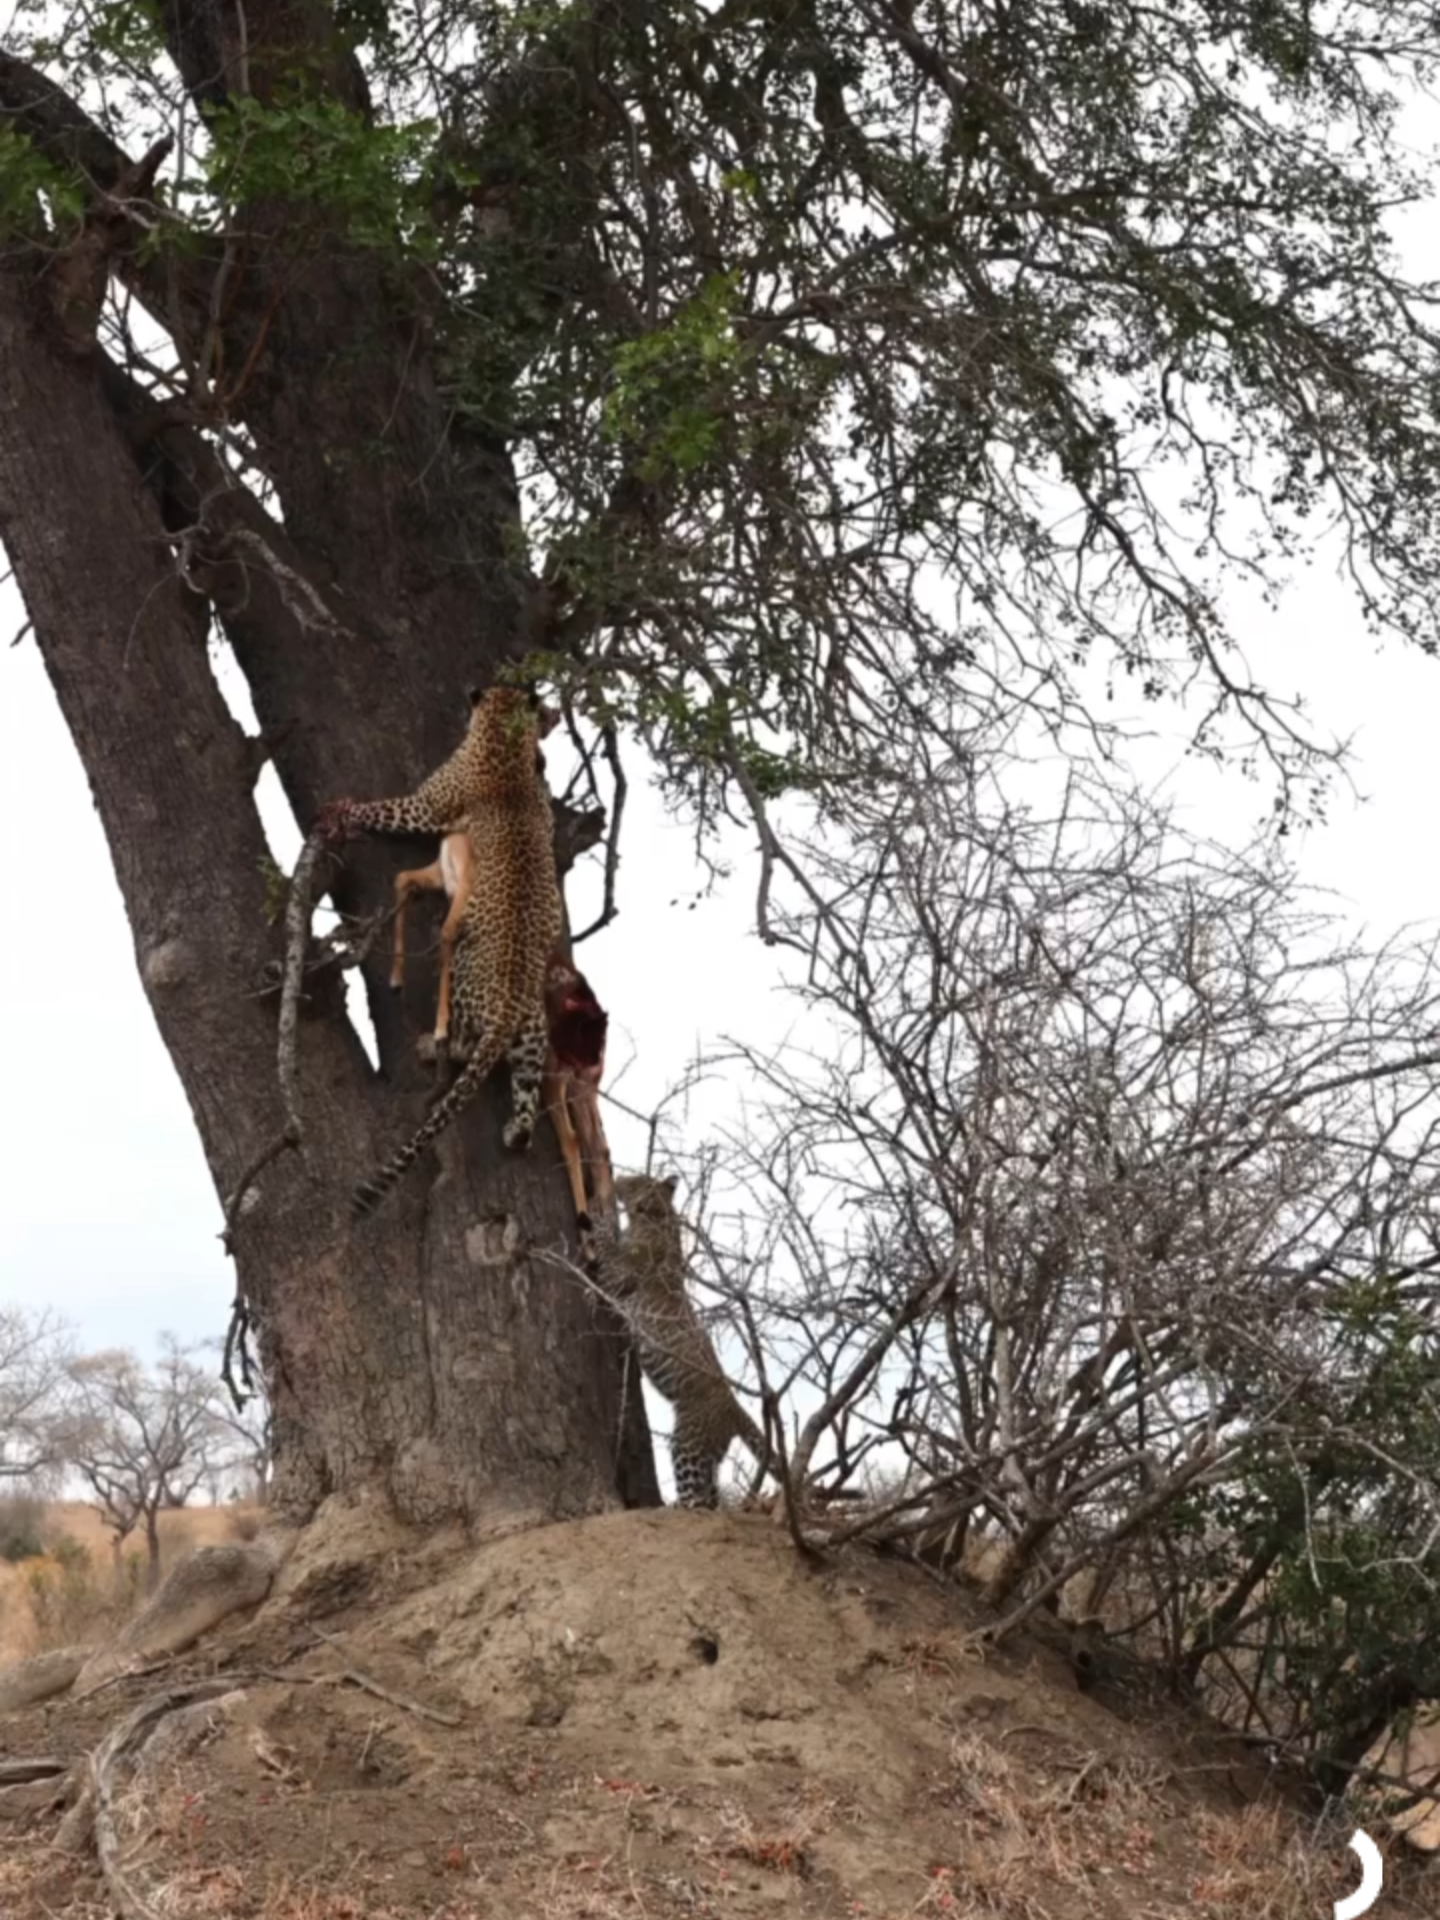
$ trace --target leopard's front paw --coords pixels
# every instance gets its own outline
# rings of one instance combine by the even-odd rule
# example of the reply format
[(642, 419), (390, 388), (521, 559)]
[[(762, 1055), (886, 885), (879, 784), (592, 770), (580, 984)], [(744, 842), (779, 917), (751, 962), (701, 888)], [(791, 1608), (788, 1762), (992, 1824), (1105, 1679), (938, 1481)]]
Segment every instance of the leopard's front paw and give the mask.
[(593, 1278), (599, 1277), (600, 1251), (592, 1220), (588, 1212), (577, 1215), (577, 1250), (581, 1268)]
[(327, 846), (337, 846), (353, 838), (357, 831), (352, 818), (353, 801), (343, 798), (323, 804), (315, 821), (315, 830)]

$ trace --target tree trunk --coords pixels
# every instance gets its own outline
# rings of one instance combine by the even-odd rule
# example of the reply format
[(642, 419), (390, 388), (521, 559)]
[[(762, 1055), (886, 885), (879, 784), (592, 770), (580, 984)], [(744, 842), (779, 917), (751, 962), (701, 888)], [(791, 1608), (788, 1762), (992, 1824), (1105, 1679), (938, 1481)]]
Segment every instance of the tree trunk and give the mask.
[(152, 1595), (159, 1586), (161, 1570), (161, 1547), (158, 1524), (158, 1512), (153, 1506), (147, 1508), (145, 1515), (145, 1532), (147, 1556), (145, 1574), (145, 1590), (147, 1595)]
[[(284, 529), (229, 474), (195, 424), (173, 423), (98, 346), (78, 355), (56, 321), (53, 254), (9, 245), (0, 256), (0, 527), (53, 685), (90, 780), (125, 901), (148, 1001), (187, 1095), (222, 1200), (284, 1125), (276, 1074), (277, 974), (284, 934), (266, 912), (266, 842), (252, 792), (257, 757), (222, 700), (206, 646), (213, 611), (244, 673), (283, 787), (303, 829), (326, 797), (404, 793), (456, 746), (465, 726), (465, 689), (523, 652), (536, 630), (538, 594), (516, 561), (517, 491), (499, 440), (459, 427), (431, 372), (421, 288), (322, 233), (312, 208), (256, 211), (241, 259), (116, 265), (164, 324), (201, 325), (223, 272), (226, 320), (207, 357), (283, 509)], [(298, 1048), (305, 1144), (262, 1169), (238, 1219), (232, 1244), (274, 1413), (274, 1506), (306, 1520), (328, 1499), (378, 1498), (414, 1524), (459, 1518), (480, 1529), (659, 1498), (639, 1390), (626, 1391), (622, 1332), (562, 1263), (575, 1255), (573, 1212), (548, 1122), (525, 1159), (502, 1152), (503, 1074), (373, 1218), (351, 1226), (350, 1188), (421, 1120), (431, 1082), (413, 1047), (433, 1017), (435, 979), (416, 930), (403, 1004), (388, 993), (383, 939), (362, 969), (381, 1059), (374, 1071), (347, 1016), (337, 972), (309, 975)], [(0, 59), (0, 99), (44, 151), (75, 152), (102, 186), (123, 164), (102, 134), (18, 62)], [(402, 843), (363, 845), (332, 873), (335, 903), (350, 914), (388, 905), (389, 877), (420, 850)], [(324, 15), (263, 1), (246, 9), (250, 46), (282, 56), (301, 31), (324, 38)], [(198, 96), (223, 69), (170, 7), (171, 51)], [(96, 1034), (79, 1008), (70, 1067), (78, 1081)], [(359, 69), (336, 55), (331, 79), (342, 97), (360, 97)], [(257, 95), (268, 84), (256, 58), (248, 73)]]

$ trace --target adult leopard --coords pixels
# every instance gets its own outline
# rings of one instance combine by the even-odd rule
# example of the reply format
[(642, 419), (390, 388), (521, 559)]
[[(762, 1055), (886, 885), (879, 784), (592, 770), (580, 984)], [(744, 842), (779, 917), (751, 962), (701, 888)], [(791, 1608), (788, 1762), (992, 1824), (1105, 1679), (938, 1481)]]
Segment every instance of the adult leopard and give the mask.
[(332, 845), (361, 832), (438, 834), (463, 831), (468, 843), (470, 876), (450, 969), (453, 1023), (458, 1050), (470, 1055), (459, 1076), (406, 1144), (353, 1191), (355, 1213), (370, 1212), (448, 1125), (467, 1107), (502, 1057), (508, 1057), (512, 1075), (512, 1113), (503, 1134), (507, 1148), (528, 1148), (537, 1116), (547, 1046), (546, 969), (563, 924), (548, 791), (536, 768), (543, 714), (536, 696), (507, 685), (476, 694), (467, 739), (412, 795), (370, 802), (341, 799), (323, 807), (317, 827)]

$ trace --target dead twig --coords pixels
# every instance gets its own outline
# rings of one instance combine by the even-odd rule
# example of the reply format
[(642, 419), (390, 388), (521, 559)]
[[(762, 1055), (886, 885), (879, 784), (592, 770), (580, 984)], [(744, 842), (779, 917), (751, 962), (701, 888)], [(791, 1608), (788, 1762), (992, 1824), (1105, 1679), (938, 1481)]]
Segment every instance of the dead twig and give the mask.
[[(408, 1696), (386, 1687), (347, 1661), (338, 1675), (321, 1677), (347, 1680), (391, 1705), (449, 1728), (455, 1728), (463, 1725), (463, 1718), (428, 1706)], [(322, 1642), (343, 1653), (339, 1638), (313, 1625), (311, 1629)]]
[(825, 1556), (819, 1544), (806, 1537), (801, 1524), (801, 1505), (797, 1495), (797, 1481), (784, 1439), (783, 1427), (777, 1395), (768, 1387), (763, 1394), (764, 1421), (769, 1468), (779, 1483), (781, 1509), (791, 1541), (797, 1552), (812, 1565), (821, 1563)]
[(305, 956), (311, 928), (315, 868), (324, 845), (323, 837), (314, 829), (305, 841), (292, 878), (286, 906), (287, 951), (277, 1038), (277, 1066), (286, 1125), (298, 1146), (302, 1131), (299, 1110), (299, 1084), (296, 1035)]
[(628, 787), (620, 755), (615, 727), (607, 724), (602, 733), (603, 748), (612, 776), (612, 801), (605, 847), (603, 900), (599, 913), (589, 925), (573, 937), (572, 946), (578, 945), (609, 924), (619, 914), (616, 896), (620, 845), (620, 834)]
[(124, 1683), (149, 1677), (173, 1668), (176, 1658), (172, 1655), (142, 1666), (123, 1668), (86, 1689), (83, 1697), (88, 1700), (97, 1697), (106, 1690)]
[[(325, 843), (321, 834), (314, 830), (305, 841), (290, 882), (285, 914), (286, 957), (277, 1034), (277, 1068), (284, 1121), (281, 1131), (251, 1160), (227, 1204), (221, 1238), (227, 1254), (234, 1255), (233, 1234), (243, 1203), (261, 1171), (284, 1152), (301, 1148), (304, 1130), (300, 1116), (297, 1032), (304, 964), (311, 931), (315, 869)], [(222, 1378), (238, 1411), (254, 1393), (254, 1373), (248, 1345), (250, 1318), (248, 1305), (237, 1285), (222, 1361)], [(242, 1386), (236, 1386), (232, 1366), (238, 1352)]]
[(285, 914), (287, 944), (277, 1036), (277, 1066), (284, 1120), (282, 1131), (258, 1153), (245, 1171), (226, 1206), (225, 1227), (221, 1237), (227, 1252), (233, 1252), (232, 1234), (242, 1203), (259, 1172), (283, 1151), (301, 1146), (304, 1133), (300, 1116), (297, 1047), (298, 1014), (306, 953), (310, 936), (315, 866), (324, 847), (323, 835), (314, 830), (304, 844), (290, 883)]
[(233, 1230), (240, 1207), (261, 1172), (283, 1152), (300, 1145), (299, 1134), (288, 1125), (261, 1149), (246, 1166), (226, 1207), (225, 1222), (220, 1238), (227, 1253), (233, 1253)]
[[(301, 571), (281, 558), (270, 543), (251, 527), (231, 526), (224, 537), (232, 548), (242, 547), (257, 555), (263, 567), (269, 573), (287, 608), (303, 631), (314, 631), (341, 638), (351, 637), (347, 628), (336, 618), (317, 589)], [(250, 367), (248, 362), (235, 393), (227, 396), (227, 405), (233, 400), (249, 375)]]
[[(770, 1383), (762, 1344), (750, 1301), (745, 1294), (739, 1293), (737, 1303), (744, 1322), (749, 1356), (756, 1369), (761, 1393), (762, 1419), (764, 1423), (764, 1447), (762, 1456), (753, 1463), (753, 1472), (744, 1496), (746, 1504), (752, 1503), (758, 1495), (767, 1473), (771, 1455), (778, 1451), (772, 1433), (781, 1420), (779, 1397)], [(789, 1494), (789, 1481), (784, 1482), (786, 1499)]]

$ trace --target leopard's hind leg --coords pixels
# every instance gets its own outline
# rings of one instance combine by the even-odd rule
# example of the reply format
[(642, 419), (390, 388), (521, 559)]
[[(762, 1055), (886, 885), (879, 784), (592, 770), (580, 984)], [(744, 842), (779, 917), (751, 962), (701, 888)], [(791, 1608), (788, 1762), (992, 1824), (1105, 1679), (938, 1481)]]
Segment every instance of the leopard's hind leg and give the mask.
[(675, 1407), (671, 1443), (671, 1456), (676, 1485), (677, 1502), (680, 1506), (696, 1509), (713, 1509), (719, 1506), (718, 1469), (725, 1451), (723, 1447), (717, 1450), (704, 1417), (678, 1403)]

